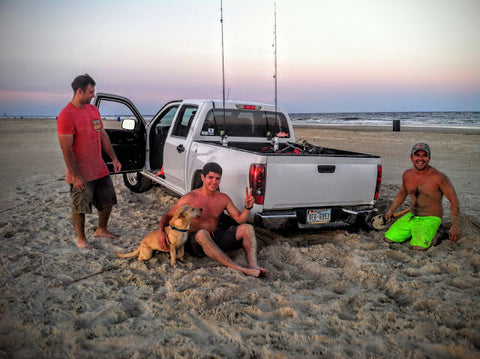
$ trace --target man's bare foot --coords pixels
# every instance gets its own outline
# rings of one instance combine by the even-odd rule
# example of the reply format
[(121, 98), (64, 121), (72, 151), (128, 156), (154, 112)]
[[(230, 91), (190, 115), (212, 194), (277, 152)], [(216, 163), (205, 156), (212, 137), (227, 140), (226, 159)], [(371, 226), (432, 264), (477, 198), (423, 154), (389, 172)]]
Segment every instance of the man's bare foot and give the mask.
[(251, 276), (257, 278), (260, 276), (260, 270), (256, 269), (244, 268), (240, 270), (244, 275)]
[(267, 277), (267, 270), (264, 268), (262, 268), (258, 266), (252, 266), (254, 267), (249, 267), (249, 269), (259, 270), (259, 277)]
[(97, 229), (95, 233), (95, 237), (105, 237), (115, 239), (119, 238), (120, 237), (114, 234), (113, 234), (107, 230), (101, 229)]
[(85, 240), (80, 240), (80, 238), (77, 242), (77, 247), (83, 249), (92, 249), (94, 248), (93, 245), (92, 245)]
[(419, 251), (424, 251), (428, 249), (429, 248), (426, 248), (418, 246), (412, 246), (412, 249)]
[(262, 277), (266, 277), (267, 275), (267, 270), (263, 268), (259, 267), (255, 267), (253, 268), (245, 268), (241, 269), (242, 273), (246, 275), (256, 277), (254, 278)]

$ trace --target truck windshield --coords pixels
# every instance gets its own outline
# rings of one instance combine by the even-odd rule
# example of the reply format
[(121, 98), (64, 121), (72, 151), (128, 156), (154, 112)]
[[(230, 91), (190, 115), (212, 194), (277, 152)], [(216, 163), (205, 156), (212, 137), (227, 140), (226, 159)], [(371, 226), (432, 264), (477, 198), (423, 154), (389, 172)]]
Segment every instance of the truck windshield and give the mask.
[(282, 137), (290, 138), (288, 123), (283, 113), (268, 112), (264, 111), (229, 109), (214, 109), (209, 111), (204, 122), (201, 133), (202, 136), (220, 136), (222, 129), (226, 135), (236, 137), (267, 137), (276, 135), (280, 133)]

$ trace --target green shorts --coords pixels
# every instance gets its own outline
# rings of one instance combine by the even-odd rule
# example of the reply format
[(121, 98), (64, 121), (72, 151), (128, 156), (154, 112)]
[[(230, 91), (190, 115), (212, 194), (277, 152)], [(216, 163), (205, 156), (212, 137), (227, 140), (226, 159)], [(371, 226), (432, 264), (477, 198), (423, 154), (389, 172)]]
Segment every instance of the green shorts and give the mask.
[(434, 216), (415, 216), (411, 213), (409, 213), (399, 219), (394, 223), (392, 225), (385, 234), (385, 238), (386, 238), (394, 242), (400, 243), (405, 241), (411, 237), (410, 245), (425, 248), (429, 248), (441, 223), (441, 218)]

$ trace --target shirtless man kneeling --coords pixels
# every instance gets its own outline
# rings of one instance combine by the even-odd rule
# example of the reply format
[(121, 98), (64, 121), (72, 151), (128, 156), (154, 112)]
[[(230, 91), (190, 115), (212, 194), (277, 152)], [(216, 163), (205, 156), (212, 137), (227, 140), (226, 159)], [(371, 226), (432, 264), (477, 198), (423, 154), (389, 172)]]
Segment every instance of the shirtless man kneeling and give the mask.
[[(245, 208), (240, 212), (235, 206), (229, 196), (218, 191), (222, 173), (222, 168), (216, 163), (211, 162), (204, 165), (201, 176), (203, 186), (182, 196), (173, 208), (162, 217), (159, 224), (158, 237), (160, 247), (168, 250), (168, 238), (164, 230), (178, 206), (189, 205), (196, 208), (202, 208), (202, 213), (200, 217), (192, 219), (189, 230), (189, 237), (184, 249), (191, 254), (198, 257), (207, 256), (223, 265), (240, 271), (246, 275), (255, 277), (266, 276), (267, 271), (259, 266), (257, 262), (257, 244), (254, 229), (250, 224), (245, 223), (248, 218), (249, 212), (255, 202), (250, 190), (246, 190)], [(248, 267), (243, 267), (235, 263), (225, 252), (241, 248), (245, 251)], [(219, 219), (224, 210), (240, 225), (223, 230), (218, 228)]]
[(413, 168), (406, 170), (402, 177), (402, 185), (385, 217), (390, 221), (394, 213), (406, 199), (407, 194), (410, 198), (410, 212), (395, 222), (385, 234), (385, 241), (402, 243), (411, 237), (410, 245), (417, 250), (425, 250), (430, 247), (440, 225), (443, 214), (442, 201), (444, 195), (449, 200), (452, 220), (452, 224), (449, 233), (450, 242), (455, 243), (459, 237), (458, 221), (459, 217), (459, 205), (454, 187), (447, 176), (429, 165), (431, 157), (430, 147), (425, 143), (416, 143), (412, 149), (410, 157), (413, 164)]

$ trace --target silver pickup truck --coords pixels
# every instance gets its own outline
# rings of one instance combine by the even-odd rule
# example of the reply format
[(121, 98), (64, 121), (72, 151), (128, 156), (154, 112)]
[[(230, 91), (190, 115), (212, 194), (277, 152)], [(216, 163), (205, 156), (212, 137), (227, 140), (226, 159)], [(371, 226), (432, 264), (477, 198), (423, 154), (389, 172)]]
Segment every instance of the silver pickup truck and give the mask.
[(249, 222), (271, 229), (280, 229), (289, 224), (304, 228), (339, 227), (369, 223), (372, 216), (376, 214), (375, 201), (378, 197), (382, 172), (381, 160), (378, 156), (315, 146), (308, 143), (296, 143), (293, 127), (287, 113), (272, 105), (238, 101), (196, 100), (181, 100), (169, 102), (147, 123), (132, 102), (126, 98), (110, 94), (98, 93), (95, 101), (122, 167), (124, 181), (127, 187), (136, 192), (148, 191), (155, 182), (180, 195), (201, 186), (200, 173), (204, 164), (212, 161), (222, 165), (223, 173), (220, 189), (231, 197), (238, 209), (243, 207), (246, 186), (252, 188), (256, 203), (250, 213)]

